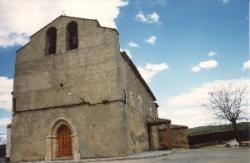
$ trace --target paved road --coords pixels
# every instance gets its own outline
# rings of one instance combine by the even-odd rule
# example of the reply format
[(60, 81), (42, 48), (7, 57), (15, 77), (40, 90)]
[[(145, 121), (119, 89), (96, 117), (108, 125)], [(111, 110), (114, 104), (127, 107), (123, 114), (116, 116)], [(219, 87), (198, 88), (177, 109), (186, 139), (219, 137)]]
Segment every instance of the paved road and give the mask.
[(167, 156), (162, 156), (162, 157), (146, 159), (134, 160), (111, 161), (107, 161), (99, 162), (100, 163), (250, 163), (250, 149), (248, 148), (238, 148), (234, 149), (228, 148), (216, 148), (212, 149), (205, 149), (185, 150), (176, 150), (174, 153)]

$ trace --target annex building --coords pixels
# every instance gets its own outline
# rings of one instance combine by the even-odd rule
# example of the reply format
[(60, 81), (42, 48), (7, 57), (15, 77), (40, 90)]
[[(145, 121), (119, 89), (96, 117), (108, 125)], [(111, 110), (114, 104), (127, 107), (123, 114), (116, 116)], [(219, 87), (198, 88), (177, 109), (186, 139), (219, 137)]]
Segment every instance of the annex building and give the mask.
[(133, 63), (125, 52), (120, 52), (118, 33), (115, 29), (103, 27), (95, 20), (64, 16), (60, 16), (31, 36), (29, 43), (17, 51), (14, 80), (13, 101), (13, 116), (11, 138), (10, 158), (12, 162), (67, 160), (78, 160), (86, 158), (107, 157), (125, 156), (135, 153), (159, 148), (158, 125), (164, 125), (169, 126), (170, 121), (166, 119), (162, 119), (158, 118), (156, 98), (141, 76)]

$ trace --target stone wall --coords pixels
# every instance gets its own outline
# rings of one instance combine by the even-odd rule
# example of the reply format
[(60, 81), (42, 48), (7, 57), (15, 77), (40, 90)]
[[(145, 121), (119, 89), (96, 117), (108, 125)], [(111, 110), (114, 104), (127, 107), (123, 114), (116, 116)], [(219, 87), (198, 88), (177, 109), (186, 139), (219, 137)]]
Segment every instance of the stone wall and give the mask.
[[(52, 147), (55, 138), (51, 130), (56, 119), (64, 119), (66, 124), (74, 131), (72, 136), (73, 144), (73, 158), (76, 159), (88, 157), (108, 157), (126, 155), (127, 151), (126, 122), (125, 118), (123, 94), (118, 89), (118, 58), (120, 51), (117, 31), (113, 29), (100, 27), (99, 23), (95, 20), (81, 19), (61, 16), (60, 17), (31, 36), (30, 42), (17, 52), (16, 60), (13, 97), (15, 104), (13, 109), (12, 140), (11, 156), (12, 162), (51, 159), (55, 158), (55, 147)], [(66, 52), (66, 25), (72, 21), (76, 21), (78, 25), (78, 48)], [(51, 27), (57, 28), (57, 49), (55, 54), (45, 55), (46, 31)]]
[(172, 139), (173, 147), (176, 148), (187, 148), (189, 147), (188, 143), (187, 132), (188, 128), (187, 126), (173, 125), (171, 127)]
[(5, 157), (9, 159), (10, 157), (11, 143), (11, 136), (12, 126), (10, 123), (7, 127), (7, 131), (6, 142), (6, 156)]
[[(125, 92), (126, 98), (126, 108), (128, 121), (129, 135), (129, 147), (131, 152), (134, 153), (149, 150), (149, 144), (147, 124), (147, 117), (150, 116), (154, 117), (158, 117), (157, 108), (155, 104), (155, 100), (149, 89), (144, 85), (144, 81), (140, 75), (132, 62), (126, 54), (122, 54), (121, 58), (120, 67), (122, 71), (120, 77), (125, 80), (121, 81), (123, 84), (122, 89), (123, 87)], [(159, 145), (158, 138), (158, 132), (156, 128), (151, 129), (152, 134), (151, 141), (152, 149), (158, 149)]]
[[(117, 69), (117, 57), (119, 54), (119, 45), (117, 33), (115, 30), (99, 27), (97, 21), (91, 20), (79, 19), (68, 17), (61, 17), (39, 31), (32, 36), (29, 43), (20, 50), (17, 53), (15, 72), (14, 89), (13, 96), (16, 102), (16, 111), (32, 110), (57, 106), (73, 104), (82, 102), (84, 100), (92, 103), (96, 103), (105, 100), (111, 100), (119, 98), (121, 96), (118, 91), (117, 80), (118, 80)], [(79, 43), (78, 49), (66, 51), (66, 26), (70, 21), (75, 21), (78, 23)], [(57, 28), (57, 50), (56, 54), (45, 56), (45, 42), (46, 30), (53, 26)]]
[(173, 147), (172, 136), (170, 128), (170, 124), (171, 126), (170, 121), (168, 125), (160, 125), (162, 126), (158, 127), (159, 137), (160, 149), (172, 149)]
[[(14, 83), (13, 99), (14, 103), (11, 142), (11, 162), (25, 161), (52, 160), (57, 159), (56, 154), (57, 147), (56, 146), (57, 137), (56, 133), (59, 125), (66, 125), (72, 132), (71, 136), (72, 140), (73, 159), (77, 160), (85, 158), (123, 156), (134, 153), (144, 151), (149, 149), (147, 124), (147, 116), (151, 116), (158, 117), (157, 109), (154, 95), (148, 87), (129, 58), (120, 54), (120, 50), (117, 31), (113, 29), (101, 27), (98, 22), (94, 20), (82, 19), (71, 17), (61, 16), (31, 36), (30, 42), (17, 52)], [(78, 23), (78, 49), (66, 51), (66, 25), (73, 20)], [(57, 28), (57, 49), (55, 54), (45, 55), (46, 31), (51, 27)], [(151, 140), (153, 148), (158, 148), (158, 131), (154, 127), (151, 132), (152, 136)]]
[(75, 154), (79, 153), (79, 158), (104, 157), (120, 156), (127, 155), (127, 148), (126, 125), (124, 117), (124, 111), (122, 108), (124, 104), (120, 102), (109, 104), (98, 104), (94, 106), (82, 105), (69, 108), (59, 108), (18, 113), (13, 121), (12, 134), (12, 145), (11, 156), (12, 162), (43, 160), (49, 155), (53, 155), (50, 146), (46, 146), (46, 139), (51, 136), (51, 134), (56, 119), (65, 120), (73, 128), (73, 132), (78, 139), (75, 145), (78, 150)]

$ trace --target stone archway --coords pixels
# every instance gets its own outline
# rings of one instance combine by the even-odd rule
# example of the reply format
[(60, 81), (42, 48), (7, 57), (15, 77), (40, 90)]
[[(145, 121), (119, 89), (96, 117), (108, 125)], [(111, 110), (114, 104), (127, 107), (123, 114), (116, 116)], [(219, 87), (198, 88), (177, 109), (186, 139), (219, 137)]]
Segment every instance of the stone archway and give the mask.
[[(55, 119), (51, 125), (49, 131), (48, 130), (48, 135), (46, 138), (46, 150), (45, 161), (49, 161), (59, 159), (63, 157), (64, 156), (68, 156), (69, 159), (78, 160), (80, 159), (79, 146), (79, 144), (77, 132), (75, 127), (70, 120), (64, 117), (58, 117), (60, 118)], [(57, 150), (61, 150), (62, 147), (60, 147), (59, 141), (68, 141), (70, 140), (72, 142), (66, 142), (69, 144), (70, 143), (70, 147), (67, 147), (70, 149), (63, 149), (67, 151), (59, 151)], [(68, 138), (60, 138), (60, 134), (62, 134), (62, 133), (66, 134), (66, 137)], [(58, 140), (60, 139), (69, 139), (67, 140)], [(70, 152), (68, 151), (66, 150), (71, 150)], [(67, 134), (71, 133), (68, 136)], [(69, 152), (70, 153), (72, 154), (70, 156)]]
[[(167, 146), (171, 149), (172, 149), (172, 136), (170, 130), (170, 128), (171, 120), (159, 118), (157, 117), (147, 117), (147, 124), (148, 134), (149, 150), (155, 150), (160, 147), (156, 147), (162, 144), (162, 142), (159, 142), (159, 136), (163, 136), (158, 134), (158, 141), (157, 143), (153, 141), (155, 139), (152, 139), (152, 130), (153, 128), (158, 132), (159, 127), (164, 126), (166, 130), (165, 129), (164, 138), (165, 136), (164, 140), (167, 140)], [(166, 141), (164, 142), (165, 144), (166, 142)]]

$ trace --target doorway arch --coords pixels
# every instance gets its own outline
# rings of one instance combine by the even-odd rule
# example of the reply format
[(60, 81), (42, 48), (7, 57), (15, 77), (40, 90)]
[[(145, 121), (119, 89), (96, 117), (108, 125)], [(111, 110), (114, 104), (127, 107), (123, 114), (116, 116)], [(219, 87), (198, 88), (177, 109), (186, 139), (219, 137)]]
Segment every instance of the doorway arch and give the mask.
[(74, 160), (78, 160), (80, 159), (79, 146), (79, 142), (77, 132), (75, 127), (69, 119), (64, 117), (59, 117), (53, 121), (48, 132), (49, 133), (46, 138), (46, 146), (45, 161), (49, 161), (54, 160), (66, 158)]
[(63, 124), (58, 128), (57, 133), (57, 157), (60, 158), (68, 157), (71, 158), (72, 156), (72, 138), (71, 136), (72, 132), (71, 130), (67, 125)]

